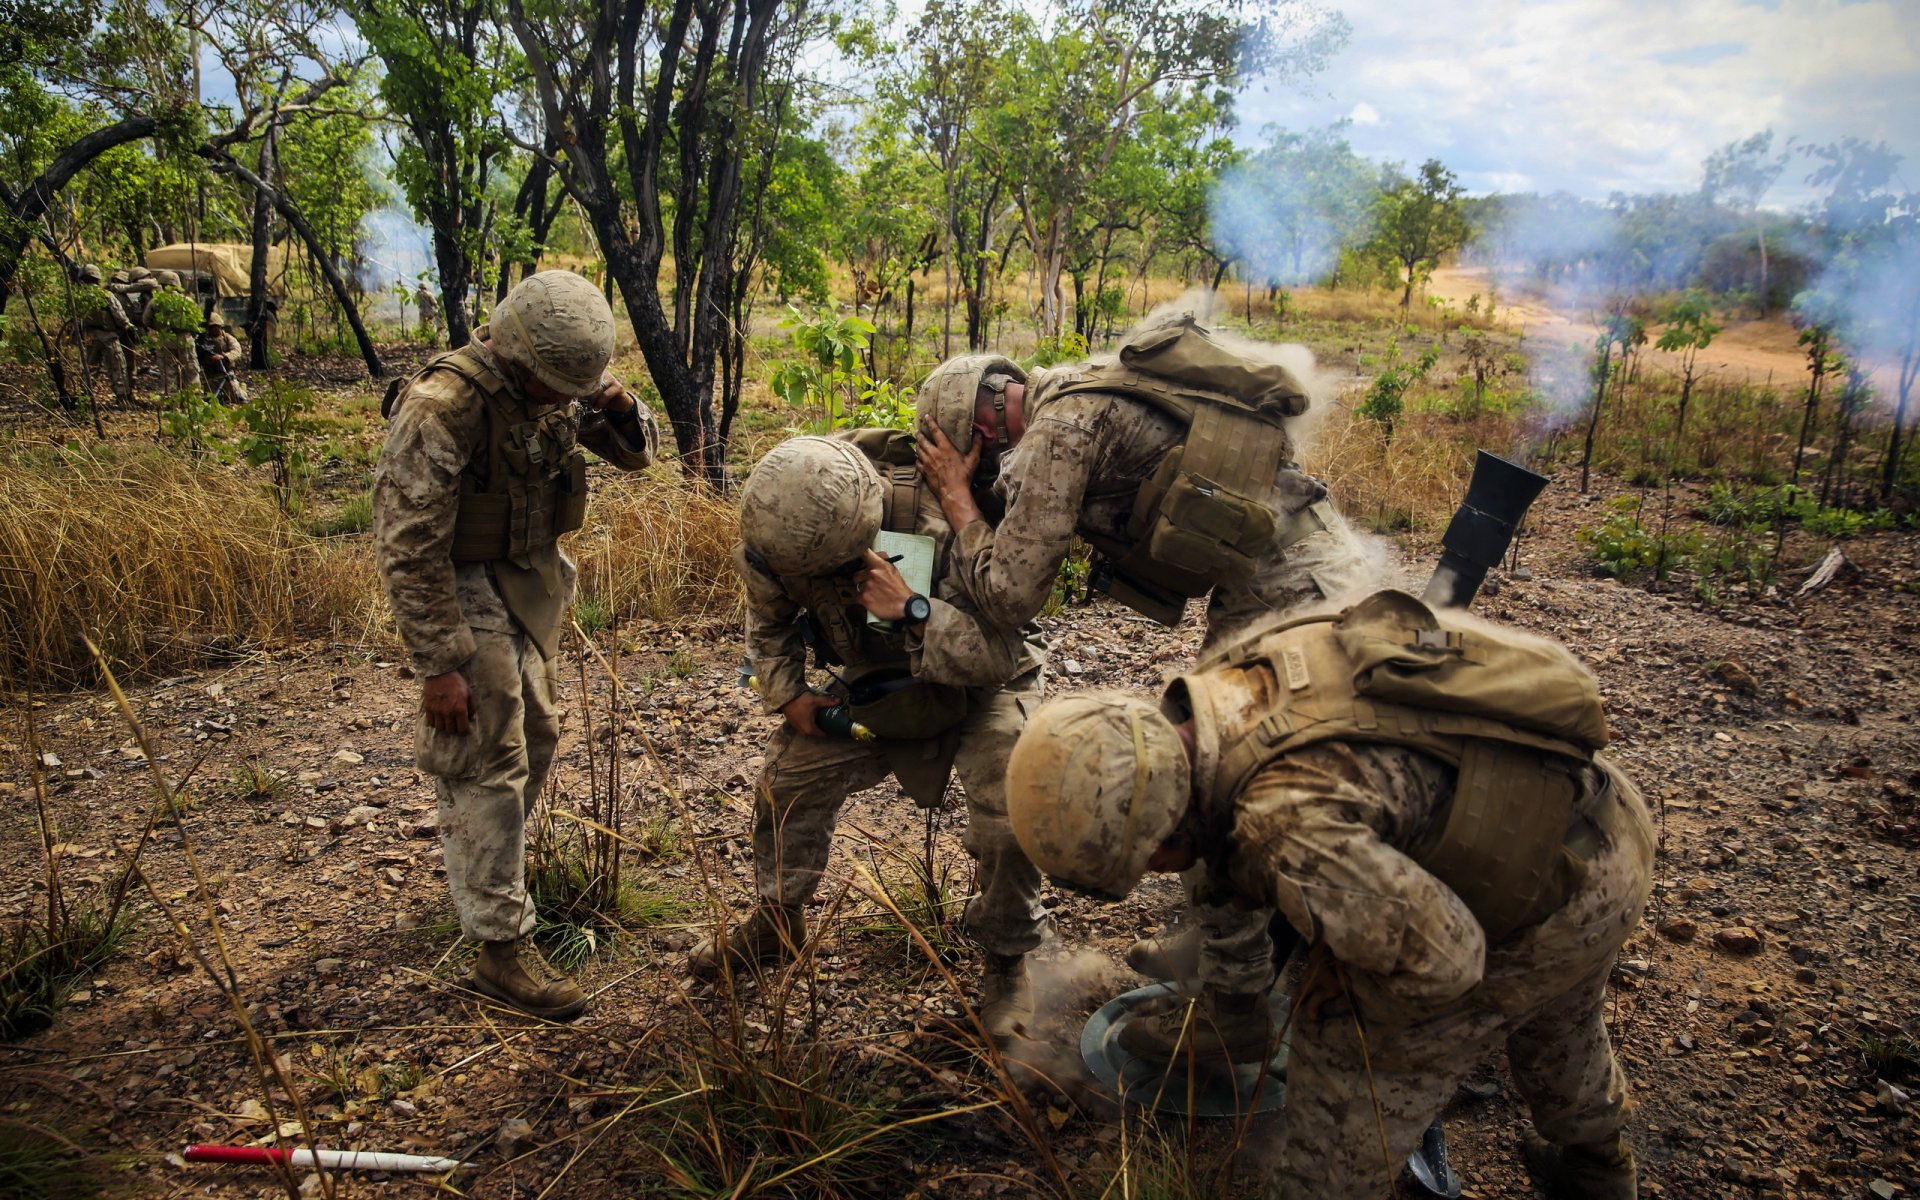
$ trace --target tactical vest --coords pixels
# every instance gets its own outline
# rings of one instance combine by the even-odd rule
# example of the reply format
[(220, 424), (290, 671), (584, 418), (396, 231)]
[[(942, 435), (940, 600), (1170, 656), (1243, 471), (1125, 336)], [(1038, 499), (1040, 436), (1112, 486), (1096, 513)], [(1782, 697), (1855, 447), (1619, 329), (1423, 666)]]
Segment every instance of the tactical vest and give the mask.
[(587, 498), (585, 454), (577, 445), (577, 424), (570, 405), (561, 405), (529, 418), (527, 406), (500, 374), (488, 366), (469, 346), (433, 357), (411, 380), (390, 387), (381, 411), (389, 419), (412, 386), (438, 370), (454, 373), (483, 398), (487, 417), (484, 482), (472, 469), (462, 472), (451, 554), (453, 561), (492, 563), (494, 580), (509, 611), (549, 658), (555, 651), (566, 599), (558, 558), (557, 537), (583, 525)]
[(1272, 627), (1208, 657), (1211, 668), (1173, 681), (1168, 692), (1191, 708), (1202, 745), (1218, 748), (1200, 762), (1202, 794), (1219, 799), (1237, 796), (1257, 771), (1282, 756), (1328, 740), (1404, 746), (1433, 756), (1457, 768), (1457, 783), (1439, 832), (1407, 848), (1412, 859), (1458, 894), (1494, 943), (1558, 910), (1582, 878), (1581, 776), (1607, 740), (1604, 714), (1594, 678), (1557, 643), (1435, 611), (1405, 592), (1383, 591), (1335, 615), (1309, 617)]
[(1259, 559), (1327, 526), (1324, 501), (1284, 520), (1269, 502), (1275, 478), (1291, 451), (1283, 422), (1306, 411), (1308, 399), (1297, 377), (1283, 366), (1248, 358), (1217, 342), (1187, 314), (1173, 323), (1155, 326), (1120, 345), (1116, 359), (1050, 374), (1035, 411), (1053, 398), (1088, 392), (1117, 394), (1149, 405), (1175, 419), (1186, 429), (1182, 439), (1141, 486), (1123, 539), (1087, 538), (1107, 562), (1095, 568), (1096, 584), (1116, 599), (1169, 626), (1179, 623), (1187, 599), (1251, 578)]

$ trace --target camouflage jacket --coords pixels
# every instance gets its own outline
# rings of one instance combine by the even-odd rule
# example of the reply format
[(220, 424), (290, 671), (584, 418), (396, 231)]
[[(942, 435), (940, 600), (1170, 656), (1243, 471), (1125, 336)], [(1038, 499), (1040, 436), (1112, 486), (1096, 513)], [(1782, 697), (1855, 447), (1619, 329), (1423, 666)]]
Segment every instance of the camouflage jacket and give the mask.
[[(485, 563), (454, 563), (450, 554), (463, 474), (484, 489), (488, 460), (488, 420), (484, 398), (455, 373), (442, 370), (415, 380), (394, 415), (375, 474), (373, 497), (377, 565), (402, 639), (420, 676), (429, 677), (454, 670), (474, 653), (473, 629), (513, 632), (514, 626)], [(637, 420), (624, 431), (602, 413), (587, 412), (578, 423), (578, 442), (621, 470), (638, 470), (652, 463), (658, 449), (658, 432), (652, 413), (637, 405)], [(570, 592), (574, 576), (572, 564), (560, 555), (565, 588)]]
[(761, 686), (767, 712), (776, 712), (807, 689), (807, 649), (798, 618), (809, 613), (834, 653), (852, 668), (905, 658), (914, 676), (928, 681), (967, 687), (998, 687), (1040, 668), (1046, 659), (1045, 641), (1032, 623), (998, 624), (983, 615), (966, 595), (955, 572), (952, 535), (930, 488), (921, 488), (914, 532), (934, 537), (937, 545), (930, 619), (919, 631), (888, 633), (869, 625), (852, 579), (773, 576), (748, 563), (743, 547), (735, 547), (735, 567), (745, 584), (747, 600), (747, 651)]
[[(1084, 392), (1050, 399), (1046, 375), (1038, 373), (1028, 399), (1029, 422), (1023, 438), (1006, 457), (995, 490), (1005, 501), (1005, 515), (996, 527), (975, 520), (956, 534), (956, 568), (984, 617), (1013, 626), (1032, 619), (1046, 604), (1060, 567), (1071, 549), (1075, 534), (1124, 542), (1141, 485), (1185, 435), (1176, 419), (1144, 403), (1108, 393)], [(1289, 467), (1276, 484), (1276, 504), (1289, 514), (1319, 499), (1325, 491), (1308, 477)]]

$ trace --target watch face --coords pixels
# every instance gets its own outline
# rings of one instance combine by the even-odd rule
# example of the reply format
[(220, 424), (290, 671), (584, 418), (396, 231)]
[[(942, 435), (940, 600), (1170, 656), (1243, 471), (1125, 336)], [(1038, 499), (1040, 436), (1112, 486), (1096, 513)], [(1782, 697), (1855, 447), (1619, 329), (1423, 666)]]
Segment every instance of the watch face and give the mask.
[(928, 620), (931, 614), (930, 603), (925, 596), (915, 595), (909, 598), (905, 607), (906, 620), (910, 623), (918, 623)]

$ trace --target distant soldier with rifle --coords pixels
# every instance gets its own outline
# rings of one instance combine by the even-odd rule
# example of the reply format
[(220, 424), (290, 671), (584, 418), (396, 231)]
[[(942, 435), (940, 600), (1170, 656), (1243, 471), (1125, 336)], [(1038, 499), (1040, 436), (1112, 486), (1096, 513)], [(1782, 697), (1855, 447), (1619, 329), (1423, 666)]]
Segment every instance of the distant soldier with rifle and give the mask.
[(245, 405), (250, 398), (237, 373), (245, 351), (234, 336), (216, 307), (206, 316), (204, 328), (195, 336), (195, 351), (199, 368), (216, 400), (229, 405)]
[(96, 369), (104, 369), (114, 401), (123, 407), (132, 404), (131, 366), (127, 351), (138, 340), (138, 328), (129, 316), (119, 296), (103, 284), (103, 273), (96, 264), (86, 264), (79, 268), (75, 302), (78, 316), (77, 327), (82, 352), (83, 372), (90, 378)]
[[(1325, 487), (1298, 469), (1289, 423), (1308, 409), (1310, 358), (1303, 349), (1232, 341), (1180, 313), (1151, 320), (1122, 343), (1116, 356), (1027, 374), (1006, 360), (973, 355), (941, 365), (921, 389), (922, 410), (934, 397), (958, 392), (975, 408), (978, 437), (963, 455), (936, 423), (921, 416), (920, 462), (955, 532), (956, 573), (985, 618), (1010, 627), (1031, 619), (1046, 603), (1077, 534), (1095, 549), (1090, 584), (1169, 626), (1181, 620), (1188, 598), (1208, 596), (1206, 646), (1214, 646), (1257, 618), (1365, 590), (1372, 574), (1357, 541), (1328, 500)], [(1199, 979), (1206, 987), (1208, 1015), (1203, 1038), (1183, 1037), (1177, 1022), (1136, 1021), (1120, 1031), (1129, 1052), (1164, 1061), (1176, 1055), (1257, 1062), (1271, 1034), (1265, 993), (1274, 976), (1267, 914), (1197, 904), (1197, 929), (1137, 942), (1127, 961), (1150, 977)], [(994, 493), (1006, 512), (996, 526), (983, 519), (974, 478), (978, 466), (998, 463)]]
[[(852, 433), (792, 439), (771, 450), (751, 472), (740, 498), (741, 541), (734, 563), (746, 586), (749, 659), (767, 710), (784, 718), (769, 740), (755, 798), (752, 838), (758, 902), (750, 918), (697, 948), (689, 967), (703, 976), (791, 960), (806, 941), (805, 909), (827, 865), (837, 815), (849, 795), (892, 777), (920, 806), (939, 806), (952, 774), (963, 784), (969, 817), (963, 842), (978, 866), (978, 889), (961, 912), (960, 927), (985, 953), (980, 1019), (989, 1037), (1003, 1043), (1020, 1033), (1034, 1010), (1025, 957), (1042, 939), (1046, 914), (1039, 902), (1040, 876), (1017, 847), (1005, 816), (1006, 762), (1027, 713), (1040, 698), (1046, 646), (1032, 623), (1004, 626), (981, 617), (951, 571), (951, 533), (914, 463), (910, 436), (883, 428)], [(836, 678), (829, 695), (808, 688), (808, 652)], [(901, 565), (874, 549), (881, 538), (900, 547)]]
[(575, 981), (549, 965), (531, 940), (536, 914), (525, 883), (525, 822), (546, 781), (559, 732), (552, 663), (573, 598), (576, 567), (559, 549), (558, 537), (582, 525), (588, 501), (585, 447), (621, 470), (644, 469), (658, 454), (659, 434), (651, 414), (606, 370), (614, 349), (614, 316), (598, 290), (575, 273), (548, 270), (515, 286), (466, 347), (434, 357), (417, 375), (390, 388), (383, 411), (392, 420), (374, 480), (374, 536), (379, 573), (423, 692), (414, 746), (419, 770), (435, 778), (447, 879), (463, 933), (482, 945), (471, 974), (474, 988), (535, 1016), (561, 1020), (579, 1014), (588, 1000)]
[[(1560, 1200), (1634, 1200), (1638, 1172), (1623, 1134), (1627, 1091), (1606, 1030), (1606, 988), (1615, 955), (1637, 926), (1649, 893), (1654, 834), (1643, 796), (1604, 753), (1607, 729), (1595, 680), (1559, 645), (1388, 590), (1336, 614), (1267, 623), (1168, 685), (1156, 702), (1119, 694), (1074, 694), (1034, 715), (1010, 759), (1009, 815), (1022, 847), (1056, 881), (1119, 899), (1148, 871), (1201, 870), (1214, 901), (1277, 909), (1309, 947), (1295, 1000), (1269, 1196), (1283, 1200), (1373, 1200), (1388, 1194), (1397, 1172), (1470, 1071), (1502, 1046), (1535, 1125), (1522, 1147), (1533, 1178)], [(1207, 1018), (1175, 1009), (1192, 1037)]]

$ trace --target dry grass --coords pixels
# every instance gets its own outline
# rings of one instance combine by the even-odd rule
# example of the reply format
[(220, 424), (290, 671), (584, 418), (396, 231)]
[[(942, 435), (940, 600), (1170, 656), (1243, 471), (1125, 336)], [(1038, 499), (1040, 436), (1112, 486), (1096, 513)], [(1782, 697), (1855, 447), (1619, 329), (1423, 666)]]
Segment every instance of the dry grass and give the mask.
[(237, 652), (302, 634), (363, 634), (376, 628), (376, 594), (363, 561), (327, 553), (293, 528), (255, 481), (152, 449), (116, 450), (67, 450), (0, 463), (0, 671), (12, 678), (64, 685), (91, 683), (97, 670), (83, 638), (92, 637), (115, 668), (131, 675), (163, 670), (212, 655)]
[(731, 501), (707, 489), (687, 484), (671, 467), (657, 467), (643, 474), (596, 478), (588, 523), (567, 545), (580, 570), (580, 597), (606, 606), (613, 617), (670, 621), (704, 616), (734, 621), (742, 614), (739, 587), (731, 563), (731, 553), (738, 536), (737, 514)]
[(1389, 442), (1378, 423), (1354, 415), (1350, 404), (1360, 398), (1357, 392), (1330, 406), (1305, 456), (1304, 469), (1328, 482), (1337, 505), (1352, 521), (1382, 533), (1440, 524), (1458, 507), (1479, 446), (1510, 456), (1524, 437), (1511, 419), (1490, 416), (1461, 422), (1435, 411), (1415, 409), (1402, 415)]

